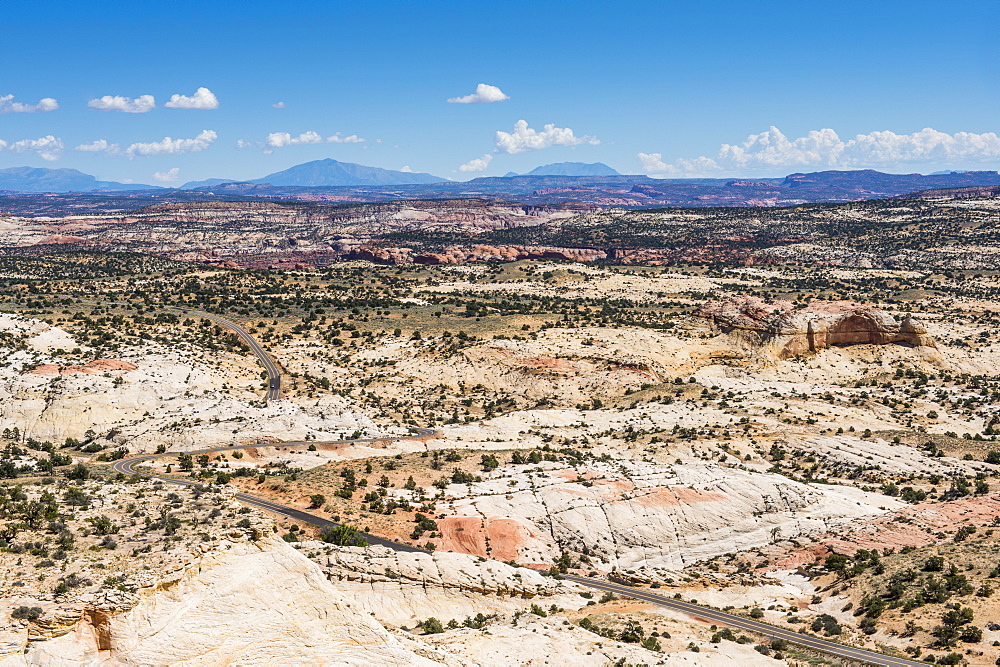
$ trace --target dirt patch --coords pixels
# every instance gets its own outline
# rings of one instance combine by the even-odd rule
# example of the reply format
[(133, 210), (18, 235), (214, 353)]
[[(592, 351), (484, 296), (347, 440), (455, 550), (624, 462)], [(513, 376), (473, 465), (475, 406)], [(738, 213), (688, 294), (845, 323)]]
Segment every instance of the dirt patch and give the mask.
[(904, 547), (920, 547), (952, 540), (954, 532), (964, 526), (985, 526), (993, 524), (1000, 515), (1000, 493), (974, 498), (968, 498), (942, 503), (927, 503), (916, 505), (882, 516), (852, 527), (842, 534), (819, 536), (817, 543), (798, 549), (776, 563), (778, 569), (791, 569), (814, 561), (832, 552), (851, 555), (860, 549), (881, 550), (887, 547), (897, 550)]
[(537, 539), (537, 535), (519, 521), (508, 518), (450, 517), (437, 521), (441, 535), (441, 549), (505, 561), (518, 561), (520, 548), (530, 540)]
[(47, 364), (39, 365), (28, 373), (39, 375), (60, 375), (89, 374), (113, 371), (130, 371), (135, 370), (139, 367), (131, 363), (113, 359), (98, 359), (82, 365), (72, 365), (61, 367), (54, 364)]
[(691, 504), (703, 502), (727, 501), (728, 497), (720, 493), (702, 492), (684, 487), (661, 489), (645, 495), (639, 496), (628, 501), (652, 507), (677, 506), (681, 504)]

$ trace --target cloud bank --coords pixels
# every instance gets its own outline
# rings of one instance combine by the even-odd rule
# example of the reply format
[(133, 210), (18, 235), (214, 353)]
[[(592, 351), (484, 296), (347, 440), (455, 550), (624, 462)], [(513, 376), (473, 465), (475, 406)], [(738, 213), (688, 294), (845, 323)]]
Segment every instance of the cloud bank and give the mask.
[(108, 95), (100, 98), (91, 99), (88, 103), (88, 107), (104, 111), (117, 111), (127, 113), (147, 113), (155, 108), (155, 98), (151, 95), (142, 95), (136, 98), (132, 98), (121, 96), (112, 96)]
[(173, 94), (170, 99), (164, 106), (168, 108), (179, 109), (210, 110), (219, 108), (219, 102), (215, 94), (205, 87), (199, 87), (192, 96), (186, 96), (178, 94)]
[(508, 95), (504, 94), (502, 90), (495, 86), (483, 83), (478, 84), (474, 93), (465, 96), (449, 98), (448, 103), (469, 104), (478, 104), (498, 102), (510, 99)]
[(514, 129), (511, 133), (500, 131), (496, 132), (495, 142), (497, 151), (514, 154), (557, 146), (573, 146), (583, 144), (597, 145), (601, 142), (595, 137), (588, 135), (577, 137), (571, 128), (559, 128), (552, 124), (546, 124), (541, 132), (530, 128), (526, 120), (520, 120), (515, 123)]
[(0, 95), (0, 113), (27, 113), (46, 112), (53, 111), (59, 108), (57, 100), (53, 98), (43, 98), (36, 104), (28, 104), (14, 101), (14, 95)]
[[(339, 132), (325, 138), (315, 131), (306, 131), (297, 136), (294, 136), (287, 132), (275, 132), (268, 134), (264, 142), (264, 145), (271, 148), (278, 148), (291, 145), (316, 144), (323, 143), (364, 143), (366, 140), (354, 134), (345, 136)], [(251, 145), (245, 142), (244, 145)]]
[(116, 154), (120, 153), (120, 149), (119, 145), (115, 143), (111, 143), (104, 139), (100, 139), (84, 144), (78, 145), (73, 149), (77, 151), (88, 152), (104, 152), (110, 154)]
[(60, 158), (65, 145), (62, 140), (52, 135), (48, 135), (37, 139), (28, 139), (11, 142), (0, 140), (0, 151), (4, 150), (15, 153), (35, 152), (43, 159), (47, 161), (53, 161)]
[(133, 143), (123, 152), (129, 158), (154, 156), (168, 154), (182, 154), (202, 151), (208, 148), (217, 138), (217, 133), (211, 130), (204, 130), (192, 139), (174, 139), (170, 137), (166, 137), (160, 141), (148, 143)]
[(744, 142), (737, 144), (723, 144), (714, 158), (704, 156), (692, 159), (680, 159), (670, 163), (663, 161), (661, 153), (639, 153), (637, 157), (644, 172), (655, 176), (687, 176), (755, 170), (802, 168), (840, 169), (903, 167), (907, 165), (932, 164), (946, 165), (1000, 160), (1000, 136), (993, 132), (979, 134), (964, 132), (950, 134), (927, 128), (911, 134), (898, 134), (891, 131), (878, 131), (867, 134), (859, 134), (847, 140), (841, 139), (834, 130), (827, 128), (812, 131), (791, 140), (773, 125), (765, 132), (749, 135)]
[(153, 175), (153, 179), (159, 182), (169, 183), (170, 182), (175, 182), (179, 180), (179, 168), (174, 167), (164, 172), (155, 172)]

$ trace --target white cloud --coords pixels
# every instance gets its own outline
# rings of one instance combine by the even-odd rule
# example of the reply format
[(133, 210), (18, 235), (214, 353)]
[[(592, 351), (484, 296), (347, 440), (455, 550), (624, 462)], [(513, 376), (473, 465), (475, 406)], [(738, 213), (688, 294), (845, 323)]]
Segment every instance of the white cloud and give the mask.
[(474, 159), (458, 167), (458, 171), (463, 172), (480, 172), (485, 171), (493, 159), (493, 155), (487, 154), (479, 158)]
[(364, 143), (366, 140), (355, 135), (344, 136), (339, 132), (331, 136), (325, 138), (315, 131), (306, 131), (297, 136), (293, 136), (287, 132), (278, 132), (270, 133), (265, 140), (264, 144), (269, 147), (274, 148), (278, 148), (290, 145), (294, 145), (328, 143)]
[(663, 162), (661, 153), (644, 153), (640, 152), (637, 156), (640, 162), (641, 170), (646, 173), (663, 173), (668, 171), (673, 167)]
[(247, 141), (243, 139), (238, 139), (236, 142), (236, 148), (241, 149), (252, 147), (256, 145), (254, 142)]
[(62, 140), (52, 135), (48, 135), (38, 139), (28, 140), (21, 140), (10, 143), (0, 140), (0, 150), (6, 150), (17, 153), (34, 152), (38, 154), (41, 158), (47, 161), (53, 161), (60, 158), (65, 145)]
[(639, 153), (638, 157), (644, 171), (654, 175), (695, 175), (713, 172), (738, 172), (801, 168), (822, 169), (895, 168), (917, 165), (952, 166), (963, 163), (987, 162), (1000, 160), (1000, 136), (993, 132), (980, 134), (964, 132), (950, 134), (927, 128), (911, 134), (899, 134), (889, 131), (877, 131), (867, 134), (858, 134), (847, 140), (842, 139), (830, 128), (811, 131), (800, 137), (789, 140), (778, 128), (772, 126), (765, 132), (749, 135), (744, 142), (737, 144), (723, 144), (715, 158), (704, 157), (665, 163), (659, 153)]
[(153, 175), (153, 179), (159, 182), (169, 183), (170, 182), (175, 182), (179, 180), (179, 168), (174, 167), (164, 172), (155, 172)]
[(42, 98), (38, 103), (33, 105), (14, 101), (14, 95), (4, 95), (0, 97), (0, 113), (25, 113), (46, 112), (55, 110), (59, 108), (58, 102), (53, 98)]
[(85, 152), (103, 152), (114, 155), (120, 153), (120, 146), (116, 143), (111, 143), (104, 139), (99, 139), (86, 144), (82, 144), (75, 147), (73, 150)]
[(446, 101), (450, 103), (469, 104), (476, 104), (497, 102), (510, 99), (508, 95), (504, 94), (498, 87), (483, 83), (478, 84), (475, 92), (471, 94), (459, 97), (450, 98)]
[(289, 132), (275, 132), (268, 135), (265, 141), (266, 145), (272, 147), (281, 147), (289, 145), (312, 144), (323, 143), (323, 137), (314, 131), (307, 131), (294, 138)]
[(280, 101), (273, 104), (272, 105), (273, 108), (279, 108), (277, 109), (285, 108), (288, 106), (287, 105), (284, 101)]
[(660, 177), (678, 177), (704, 175), (710, 174), (719, 169), (719, 165), (711, 158), (701, 157), (693, 159), (680, 159), (670, 164), (663, 161), (661, 153), (639, 153), (637, 156), (639, 160), (641, 169), (645, 173)]
[(192, 139), (174, 139), (170, 137), (166, 137), (160, 141), (149, 143), (133, 143), (123, 152), (130, 158), (145, 156), (153, 156), (165, 154), (179, 154), (197, 152), (207, 149), (217, 138), (217, 133), (211, 130), (204, 130)]
[(100, 98), (92, 99), (88, 102), (88, 107), (100, 110), (109, 111), (116, 111), (128, 113), (146, 113), (155, 108), (155, 98), (151, 95), (143, 95), (134, 99), (122, 96), (104, 96)]
[(601, 142), (595, 137), (587, 135), (580, 137), (576, 136), (571, 128), (557, 128), (552, 124), (546, 124), (541, 132), (530, 128), (526, 120), (520, 120), (515, 123), (513, 132), (497, 131), (495, 140), (497, 151), (513, 154), (542, 149), (554, 146), (572, 146), (583, 144), (597, 145)]
[(338, 132), (335, 135), (328, 137), (326, 141), (332, 143), (364, 143), (366, 140), (354, 134), (345, 136)]
[(406, 165), (401, 168), (400, 171), (406, 173), (413, 173), (413, 171), (410, 166)]
[(219, 102), (215, 94), (205, 87), (199, 87), (192, 96), (188, 96), (177, 94), (173, 94), (170, 99), (164, 106), (168, 108), (181, 109), (209, 110), (219, 108)]

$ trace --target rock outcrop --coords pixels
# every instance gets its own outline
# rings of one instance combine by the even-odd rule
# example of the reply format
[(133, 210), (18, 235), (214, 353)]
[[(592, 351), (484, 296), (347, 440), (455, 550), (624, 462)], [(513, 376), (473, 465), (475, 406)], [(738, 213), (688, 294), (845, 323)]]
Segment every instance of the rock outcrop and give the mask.
[(16, 427), (27, 437), (41, 441), (62, 442), (67, 438), (86, 440), (88, 431), (95, 432), (98, 444), (114, 448), (123, 446), (135, 453), (153, 450), (161, 444), (170, 449), (192, 449), (215, 443), (254, 442), (292, 438), (336, 439), (357, 430), (372, 432), (378, 430), (369, 418), (353, 410), (348, 399), (329, 395), (308, 401), (283, 401), (260, 407), (253, 403), (260, 397), (257, 361), (221, 354), (209, 363), (194, 353), (152, 342), (123, 348), (119, 359), (100, 359), (68, 364), (66, 355), (51, 353), (53, 349), (71, 350), (82, 347), (67, 331), (30, 318), (0, 314), (0, 353), (7, 365), (0, 367), (0, 429)]
[(768, 303), (757, 297), (745, 296), (705, 303), (694, 311), (694, 315), (708, 320), (727, 333), (735, 333), (749, 340), (752, 344), (769, 349), (780, 358), (790, 358), (829, 347), (862, 344), (886, 345), (891, 344), (936, 347), (935, 343), (922, 322), (910, 316), (900, 322), (887, 312), (876, 308), (848, 301), (814, 301), (804, 308), (797, 308), (791, 301), (783, 300)]
[(590, 262), (604, 260), (609, 254), (604, 250), (588, 248), (570, 248), (550, 246), (498, 246), (481, 244), (466, 246), (450, 246), (434, 251), (420, 251), (413, 248), (390, 245), (375, 241), (362, 242), (346, 240), (330, 245), (343, 259), (357, 259), (389, 264), (415, 264), (434, 265), (457, 264), (469, 262), (508, 262), (526, 259), (549, 259), (580, 262)]
[(454, 552), (395, 552), (383, 547), (334, 547), (320, 543), (305, 543), (303, 549), (325, 552), (316, 559), (336, 588), (365, 612), (369, 612), (381, 622), (391, 626), (413, 625), (415, 621), (432, 616), (445, 620), (485, 613), (513, 613), (537, 604), (547, 607), (553, 604), (572, 609), (583, 607), (587, 600), (579, 595), (583, 589), (574, 584), (543, 576), (530, 568), (517, 568), (502, 562)]
[(438, 664), (418, 656), (367, 614), (343, 598), (315, 564), (275, 537), (258, 540), (227, 542), (197, 558), (188, 567), (139, 592), (132, 609), (109, 608), (97, 600), (82, 600), (74, 605), (50, 609), (41, 620), (0, 630), (0, 665), (51, 664), (175, 664), (180, 662), (207, 665), (244, 664)]
[(886, 496), (834, 485), (808, 485), (777, 475), (695, 463), (675, 466), (633, 462), (595, 463), (575, 468), (543, 463), (527, 473), (506, 465), (494, 471), (488, 480), (467, 485), (451, 484), (445, 491), (450, 500), (437, 503), (440, 549), (526, 564), (549, 565), (564, 552), (589, 554), (594, 569), (625, 569), (642, 567), (677, 570), (697, 561), (768, 544), (778, 536), (786, 538), (810, 534), (834, 525), (880, 514), (901, 503)]

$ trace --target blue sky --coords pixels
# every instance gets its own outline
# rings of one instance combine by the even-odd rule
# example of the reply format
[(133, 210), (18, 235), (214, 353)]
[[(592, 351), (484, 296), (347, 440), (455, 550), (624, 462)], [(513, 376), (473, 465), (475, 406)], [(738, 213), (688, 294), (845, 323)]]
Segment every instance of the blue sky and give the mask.
[[(758, 2), (314, 2), (8, 2), (2, 4), (4, 60), (0, 88), (0, 166), (73, 167), (104, 179), (163, 184), (210, 177), (253, 178), (323, 156), (392, 169), (408, 168), (456, 179), (526, 171), (540, 164), (563, 161), (605, 162), (623, 172), (668, 176), (770, 176), (830, 168), (874, 168), (897, 172), (1000, 168), (1000, 47), (1000, 2), (969, 0), (957, 6), (918, 1)], [(447, 102), (473, 93), (481, 82), (497, 88), (485, 103)], [(156, 105), (141, 114), (114, 110), (150, 108), (133, 100), (151, 94)]]

